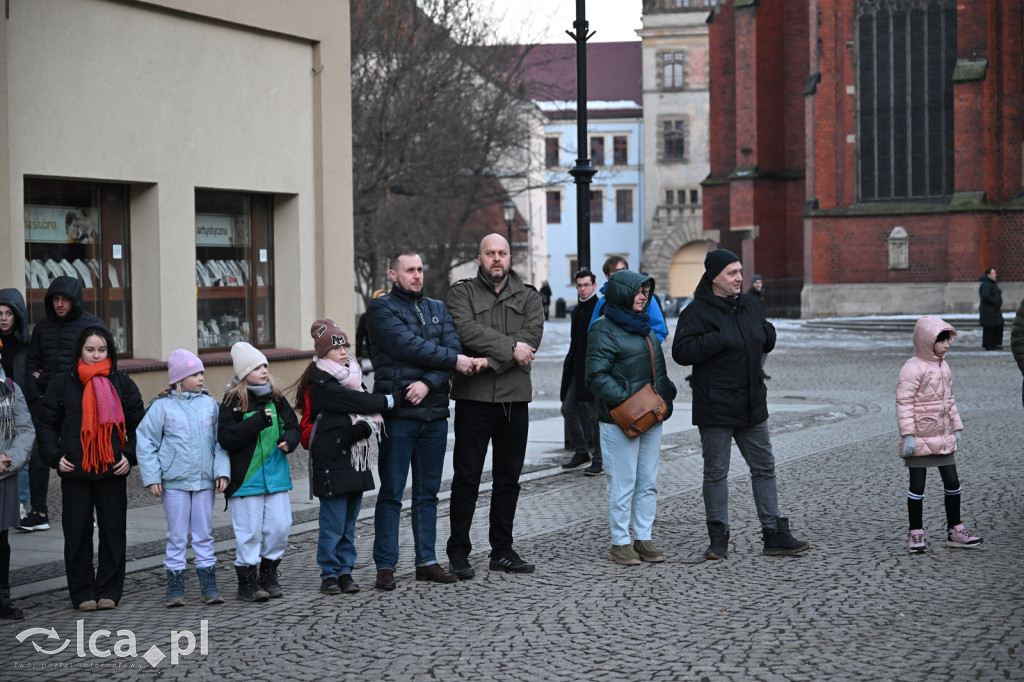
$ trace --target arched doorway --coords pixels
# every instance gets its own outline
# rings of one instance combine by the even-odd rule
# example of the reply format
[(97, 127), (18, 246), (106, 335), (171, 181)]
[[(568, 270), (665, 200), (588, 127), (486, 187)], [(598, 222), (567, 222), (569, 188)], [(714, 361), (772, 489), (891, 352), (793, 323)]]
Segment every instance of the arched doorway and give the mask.
[(704, 271), (703, 263), (708, 249), (706, 241), (702, 240), (688, 243), (679, 249), (675, 254), (670, 265), (669, 276), (669, 288), (668, 295), (674, 298), (686, 296), (693, 296), (694, 291)]

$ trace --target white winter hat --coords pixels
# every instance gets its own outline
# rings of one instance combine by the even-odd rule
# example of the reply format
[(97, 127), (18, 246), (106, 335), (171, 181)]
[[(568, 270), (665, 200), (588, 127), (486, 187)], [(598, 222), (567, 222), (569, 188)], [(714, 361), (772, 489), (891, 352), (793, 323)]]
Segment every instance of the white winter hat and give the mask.
[(235, 378), (239, 380), (243, 379), (251, 372), (260, 366), (268, 363), (267, 359), (263, 353), (247, 342), (237, 342), (231, 348), (230, 353), (232, 360)]

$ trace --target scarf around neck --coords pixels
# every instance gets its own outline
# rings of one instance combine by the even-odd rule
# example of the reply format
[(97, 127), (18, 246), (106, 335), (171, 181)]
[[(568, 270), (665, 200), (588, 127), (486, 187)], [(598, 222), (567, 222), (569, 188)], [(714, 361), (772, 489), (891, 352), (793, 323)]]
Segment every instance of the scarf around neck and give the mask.
[[(376, 466), (378, 446), (384, 432), (384, 426), (383, 419), (380, 414), (375, 413), (370, 415), (352, 414), (348, 415), (354, 425), (364, 421), (371, 429), (371, 435), (351, 446), (351, 462), (354, 469), (358, 471), (367, 471)], [(334, 361), (323, 358), (315, 358), (314, 363), (317, 368), (335, 378), (343, 387), (354, 391), (365, 392), (362, 383), (362, 369), (352, 356), (348, 356), (347, 365), (342, 365)]]
[(627, 332), (637, 334), (645, 337), (649, 335), (651, 328), (647, 311), (637, 312), (630, 310), (629, 311), (607, 304), (603, 313)]
[(86, 365), (82, 360), (78, 361), (77, 374), (84, 387), (82, 403), (82, 418), (80, 436), (83, 454), (82, 465), (83, 470), (90, 473), (103, 473), (115, 462), (112, 444), (112, 433), (116, 427), (122, 447), (126, 442), (125, 421), (120, 399), (109, 378), (111, 363), (109, 358), (92, 365)]

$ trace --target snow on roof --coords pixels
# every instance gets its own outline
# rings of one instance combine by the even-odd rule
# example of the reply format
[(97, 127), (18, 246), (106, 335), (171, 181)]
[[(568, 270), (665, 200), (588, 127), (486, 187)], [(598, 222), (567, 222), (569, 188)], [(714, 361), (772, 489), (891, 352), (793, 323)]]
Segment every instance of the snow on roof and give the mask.
[[(587, 101), (587, 109), (591, 111), (600, 110), (642, 110), (641, 106), (635, 102), (630, 100), (621, 100), (617, 101)], [(535, 103), (540, 110), (546, 112), (571, 111), (575, 111), (577, 107), (577, 101), (539, 101)]]

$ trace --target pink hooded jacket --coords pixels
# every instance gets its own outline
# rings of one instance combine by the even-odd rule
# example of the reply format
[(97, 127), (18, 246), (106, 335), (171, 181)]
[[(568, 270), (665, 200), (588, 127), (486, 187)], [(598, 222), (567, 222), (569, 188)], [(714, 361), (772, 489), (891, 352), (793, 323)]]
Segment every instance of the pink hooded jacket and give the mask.
[[(954, 432), (964, 429), (954, 399), (951, 372), (946, 361), (934, 354), (933, 347), (937, 336), (944, 330), (949, 330), (951, 340), (955, 339), (956, 331), (952, 326), (936, 316), (924, 316), (916, 322), (913, 339), (915, 355), (904, 364), (899, 375), (896, 394), (896, 410), (900, 436), (912, 435), (915, 439), (916, 445), (914, 456), (921, 456), (953, 453), (957, 450)], [(902, 446), (898, 450), (902, 458)]]

